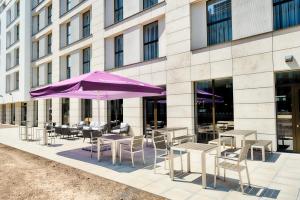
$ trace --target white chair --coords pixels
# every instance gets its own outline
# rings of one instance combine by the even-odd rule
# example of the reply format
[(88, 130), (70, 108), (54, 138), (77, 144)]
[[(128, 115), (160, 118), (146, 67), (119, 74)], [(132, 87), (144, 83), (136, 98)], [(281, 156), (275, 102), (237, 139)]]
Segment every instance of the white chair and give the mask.
[(127, 123), (122, 122), (120, 125), (115, 128), (112, 129), (114, 130), (110, 131), (115, 134), (123, 134), (128, 135), (129, 131), (129, 124)]
[(134, 155), (137, 153), (142, 153), (143, 164), (144, 163), (145, 165), (144, 150), (144, 139), (143, 135), (139, 136), (134, 136), (130, 142), (131, 143), (120, 143), (119, 145), (120, 155), (119, 160), (121, 164), (122, 158), (122, 153), (123, 151), (128, 152), (130, 153), (132, 162), (132, 166), (134, 167)]
[[(226, 170), (234, 171), (238, 173), (240, 181), (240, 186), (242, 193), (244, 193), (243, 184), (241, 175), (241, 171), (246, 170), (248, 182), (249, 187), (250, 185), (250, 181), (248, 168), (247, 163), (247, 158), (248, 152), (250, 148), (250, 145), (245, 145), (241, 150), (239, 154), (229, 152), (225, 152), (225, 156), (223, 157), (215, 157), (214, 177), (214, 187), (216, 187), (216, 183), (217, 169), (219, 172), (219, 168), (223, 168), (224, 170), (224, 182), (225, 180), (226, 174)], [(229, 154), (238, 155), (238, 158), (228, 157)], [(219, 162), (220, 160), (221, 159), (224, 161)], [(242, 165), (242, 162), (244, 162), (244, 165)]]

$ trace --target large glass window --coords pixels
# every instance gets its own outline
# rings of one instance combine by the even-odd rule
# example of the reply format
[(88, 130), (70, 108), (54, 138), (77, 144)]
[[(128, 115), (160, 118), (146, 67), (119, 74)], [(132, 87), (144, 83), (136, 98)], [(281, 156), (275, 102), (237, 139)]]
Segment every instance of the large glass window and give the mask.
[(68, 46), (71, 42), (71, 25), (69, 21), (66, 25), (66, 42)]
[(158, 21), (154, 22), (145, 26), (144, 27), (144, 35), (143, 39), (144, 47), (144, 59), (145, 61), (153, 59), (158, 57), (158, 43), (159, 39), (158, 34)]
[(50, 33), (47, 37), (47, 53), (50, 54), (52, 53), (52, 33)]
[(15, 123), (15, 105), (13, 102), (11, 105), (11, 124), (14, 125)]
[(90, 36), (90, 11), (88, 11), (84, 13), (83, 16), (83, 30), (82, 37), (84, 38)]
[(114, 0), (114, 22), (116, 23), (122, 20), (123, 20), (123, 0)]
[(83, 49), (83, 74), (91, 72), (90, 71), (90, 57), (91, 59), (90, 51), (90, 47), (89, 47), (85, 49)]
[(52, 83), (52, 62), (51, 62), (47, 64), (47, 83), (50, 84)]
[(48, 6), (47, 11), (47, 21), (48, 25), (52, 23), (52, 4)]
[(21, 125), (24, 125), (22, 126), (26, 125), (27, 117), (27, 103), (21, 103)]
[(38, 126), (38, 101), (33, 101), (33, 126), (36, 127)]
[(62, 120), (61, 118), (62, 125), (69, 125), (69, 114), (70, 106), (70, 102), (68, 98), (63, 98), (62, 101)]
[(110, 123), (110, 128), (112, 128), (117, 125), (119, 125), (122, 121), (123, 123), (123, 99), (118, 99), (120, 100), (112, 100), (107, 102), (108, 110), (108, 116), (107, 114), (109, 125)]
[(158, 0), (143, 0), (143, 9), (146, 9), (151, 7), (157, 4), (158, 2)]
[(300, 24), (300, 0), (273, 0), (273, 16), (274, 30), (282, 29), (294, 26)]
[(47, 99), (46, 102), (46, 122), (52, 122), (52, 100), (51, 99)]
[(5, 124), (6, 122), (6, 105), (4, 104), (2, 104), (2, 124)]
[(122, 35), (115, 37), (115, 67), (118, 67), (123, 66), (123, 35)]
[(211, 0), (207, 2), (207, 27), (208, 41), (208, 45), (212, 45), (226, 42), (232, 40), (232, 30), (231, 9), (231, 0)]
[(71, 78), (71, 57), (69, 54), (66, 58), (66, 77), (67, 79)]
[(235, 128), (233, 122), (234, 118), (233, 105), (233, 95), (232, 78), (228, 79), (210, 80), (197, 82), (195, 85), (195, 93), (196, 123), (196, 130), (198, 134), (198, 140), (202, 142), (206, 142), (210, 140), (218, 137), (218, 133)]
[(18, 90), (19, 88), (19, 71), (17, 72), (15, 72), (15, 90)]
[(92, 117), (92, 100), (88, 99), (85, 99), (81, 100), (81, 120), (84, 121), (89, 122)]

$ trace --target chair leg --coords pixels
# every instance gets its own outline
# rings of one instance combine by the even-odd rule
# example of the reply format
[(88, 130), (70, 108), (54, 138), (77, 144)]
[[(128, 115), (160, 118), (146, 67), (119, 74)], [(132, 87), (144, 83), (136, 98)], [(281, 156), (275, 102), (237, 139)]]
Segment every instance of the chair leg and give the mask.
[(216, 188), (216, 170), (217, 164), (217, 160), (215, 157), (214, 168), (214, 188)]
[(134, 166), (134, 153), (131, 153), (132, 166), (133, 168)]
[(142, 154), (143, 164), (145, 165), (146, 164), (145, 161), (144, 151), (143, 149)]
[(182, 173), (183, 171), (183, 165), (182, 152), (180, 150), (180, 154), (181, 168)]
[(240, 187), (243, 194), (244, 194), (243, 184), (240, 170), (238, 173), (239, 175), (240, 183)]

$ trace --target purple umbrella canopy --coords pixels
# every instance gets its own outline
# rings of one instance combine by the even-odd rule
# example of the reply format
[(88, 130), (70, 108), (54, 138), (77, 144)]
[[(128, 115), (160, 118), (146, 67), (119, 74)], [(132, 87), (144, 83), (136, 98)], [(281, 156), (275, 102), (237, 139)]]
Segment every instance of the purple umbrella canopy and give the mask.
[(76, 98), (87, 99), (110, 100), (128, 98), (140, 97), (161, 95), (164, 91), (162, 88), (138, 81), (117, 75), (105, 72), (95, 71), (85, 74), (66, 80), (51, 84), (41, 88), (31, 91), (30, 94), (32, 98), (51, 98), (55, 97), (64, 98)]

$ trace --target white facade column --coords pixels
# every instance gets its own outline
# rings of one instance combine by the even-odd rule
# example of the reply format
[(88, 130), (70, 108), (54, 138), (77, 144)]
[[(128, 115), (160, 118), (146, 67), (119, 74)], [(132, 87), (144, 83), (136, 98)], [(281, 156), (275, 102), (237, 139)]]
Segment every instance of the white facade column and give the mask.
[(130, 130), (129, 134), (135, 136), (143, 135), (143, 102), (142, 98), (132, 98), (128, 99), (123, 99), (123, 122), (125, 122), (129, 124), (130, 126)]
[(29, 101), (27, 104), (27, 121), (28, 125), (33, 125), (34, 121), (34, 101)]
[(70, 125), (77, 124), (81, 121), (81, 100), (79, 99), (71, 98), (70, 101), (70, 108), (69, 115), (70, 115), (69, 117)]
[(46, 100), (42, 99), (43, 100), (38, 100), (38, 121), (39, 127), (42, 127), (43, 125), (46, 121)]

